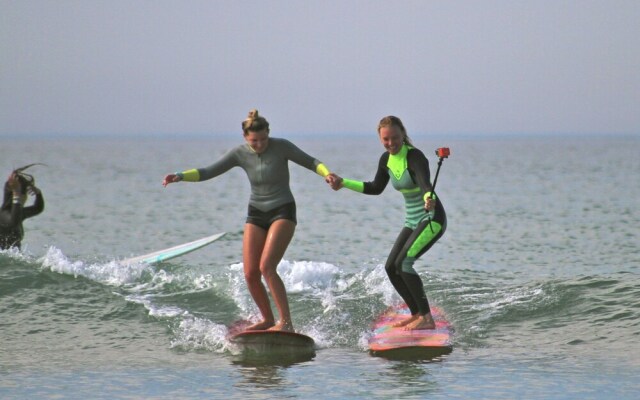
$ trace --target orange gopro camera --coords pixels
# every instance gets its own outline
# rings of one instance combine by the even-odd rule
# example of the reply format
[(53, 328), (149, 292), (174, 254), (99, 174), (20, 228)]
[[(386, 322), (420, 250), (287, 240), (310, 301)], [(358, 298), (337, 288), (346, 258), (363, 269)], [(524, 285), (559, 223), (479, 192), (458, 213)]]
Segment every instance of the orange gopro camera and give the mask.
[(443, 148), (438, 148), (435, 152), (438, 157), (441, 158), (448, 158), (448, 157), (450, 154), (450, 149), (446, 147), (441, 147)]

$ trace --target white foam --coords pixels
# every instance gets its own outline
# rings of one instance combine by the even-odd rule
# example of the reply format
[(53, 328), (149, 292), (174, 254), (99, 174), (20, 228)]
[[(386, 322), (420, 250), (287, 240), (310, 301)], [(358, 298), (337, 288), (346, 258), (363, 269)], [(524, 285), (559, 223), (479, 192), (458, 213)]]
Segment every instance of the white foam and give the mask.
[[(540, 298), (545, 296), (544, 289), (537, 287), (512, 287), (508, 288), (499, 289), (484, 293), (463, 295), (462, 297), (468, 302), (470, 298), (472, 303), (470, 309), (482, 312), (477, 321), (487, 321), (513, 308), (529, 304), (535, 304)], [(481, 330), (477, 326), (473, 330)]]
[(222, 352), (228, 348), (229, 344), (226, 338), (228, 331), (224, 325), (218, 324), (208, 320), (189, 316), (182, 320), (176, 330), (175, 335), (175, 339), (171, 341), (171, 348), (179, 348), (187, 350), (203, 350)]
[(243, 263), (237, 263), (229, 266), (229, 279), (230, 295), (242, 313), (241, 317), (244, 319), (251, 319), (250, 317), (257, 314), (258, 310), (249, 293), (244, 279), (243, 268)]
[(0, 254), (2, 254), (10, 257), (11, 258), (23, 261), (30, 261), (30, 257), (28, 256), (26, 252), (22, 251), (15, 247), (11, 247), (11, 248), (3, 250), (0, 249)]
[(115, 286), (119, 286), (132, 283), (138, 280), (144, 272), (150, 270), (150, 266), (146, 264), (121, 265), (114, 261), (106, 263), (86, 263), (83, 261), (71, 261), (63, 254), (61, 250), (54, 247), (50, 247), (45, 255), (40, 259), (43, 268), (48, 268), (54, 272), (71, 275), (75, 277), (82, 276), (95, 281)]
[[(341, 278), (341, 269), (331, 263), (307, 261), (294, 261), (282, 260), (278, 266), (278, 273), (282, 279), (289, 294), (295, 293), (308, 295), (320, 299), (326, 312), (335, 308), (334, 290), (343, 291), (352, 285), (354, 281), (346, 281)], [(229, 280), (231, 295), (237, 305), (243, 312), (245, 317), (258, 314), (258, 310), (248, 292), (244, 278), (242, 262), (229, 266)]]
[(324, 262), (302, 261), (292, 261), (282, 260), (278, 266), (278, 271), (282, 278), (288, 291), (292, 293), (299, 293), (307, 291), (321, 291), (331, 287), (334, 283), (336, 276), (341, 272), (339, 268), (334, 265)]
[(325, 348), (330, 347), (333, 343), (332, 339), (334, 335), (329, 335), (326, 331), (320, 328), (320, 324), (313, 324), (299, 330), (299, 332), (313, 338), (315, 343), (315, 348)]
[[(310, 261), (294, 261), (282, 260), (278, 266), (278, 273), (282, 279), (289, 295), (294, 294), (302, 295), (319, 300), (323, 306), (325, 314), (337, 311), (337, 299), (358, 280), (350, 277), (347, 281), (342, 276), (341, 268), (329, 263)], [(236, 304), (242, 311), (241, 318), (250, 320), (259, 318), (259, 311), (248, 291), (244, 278), (242, 262), (229, 266), (229, 293)], [(326, 315), (318, 315), (314, 320), (303, 325), (296, 326), (298, 331), (313, 337), (318, 347), (327, 347), (333, 342), (331, 338), (335, 336), (324, 331), (328, 328)]]
[(379, 264), (374, 269), (367, 273), (363, 273), (364, 276), (360, 277), (363, 281), (368, 293), (383, 295), (384, 303), (389, 305), (398, 302), (400, 299), (389, 280), (383, 265)]
[(189, 312), (180, 308), (176, 306), (169, 306), (165, 305), (161, 306), (155, 305), (152, 301), (152, 296), (146, 295), (133, 294), (125, 297), (127, 301), (143, 305), (149, 312), (149, 315), (158, 318), (172, 318), (182, 316), (188, 316)]
[[(58, 273), (84, 277), (100, 283), (118, 287), (125, 300), (144, 306), (152, 317), (170, 320), (175, 328), (171, 347), (212, 351), (233, 351), (226, 339), (227, 330), (225, 326), (209, 320), (195, 317), (186, 309), (169, 304), (157, 304), (155, 299), (168, 291), (167, 285), (180, 286), (187, 292), (204, 290), (220, 285), (220, 276), (214, 277), (210, 274), (191, 274), (182, 270), (171, 272), (146, 264), (121, 265), (116, 261), (101, 263), (69, 260), (60, 250), (52, 246), (41, 260), (42, 267)], [(395, 293), (387, 278), (382, 265), (373, 266), (367, 265), (357, 274), (345, 274), (340, 267), (326, 262), (310, 261), (294, 261), (282, 260), (277, 270), (290, 294), (295, 294), (322, 306), (323, 312), (296, 328), (314, 338), (318, 347), (328, 347), (343, 340), (335, 331), (336, 321), (351, 321), (351, 316), (344, 306), (345, 302), (359, 301), (375, 294), (381, 295), (389, 305), (395, 300)], [(227, 272), (228, 287), (222, 282), (221, 292), (230, 297), (241, 311), (239, 318), (251, 320), (259, 318), (259, 311), (249, 293), (245, 282), (242, 263), (228, 265)], [(364, 348), (367, 340), (363, 333), (358, 344)]]
[(200, 290), (202, 290), (210, 288), (216, 286), (215, 283), (211, 274), (206, 274), (204, 275), (200, 275), (192, 279), (192, 283), (195, 289)]

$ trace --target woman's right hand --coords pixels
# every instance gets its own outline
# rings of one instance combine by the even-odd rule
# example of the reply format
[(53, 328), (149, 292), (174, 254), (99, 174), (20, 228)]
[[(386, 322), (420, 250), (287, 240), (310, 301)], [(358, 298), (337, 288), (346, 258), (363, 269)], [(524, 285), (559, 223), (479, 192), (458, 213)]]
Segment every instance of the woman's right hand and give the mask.
[(168, 184), (178, 182), (181, 180), (179, 176), (176, 174), (169, 174), (165, 176), (163, 181), (162, 184), (165, 188)]
[(325, 181), (329, 184), (332, 189), (336, 191), (342, 188), (343, 179), (341, 177), (334, 173), (330, 173), (325, 179)]
[(14, 172), (12, 172), (9, 177), (7, 181), (8, 184), (8, 188), (15, 194), (16, 194), (20, 195), (22, 190), (18, 177), (18, 175)]

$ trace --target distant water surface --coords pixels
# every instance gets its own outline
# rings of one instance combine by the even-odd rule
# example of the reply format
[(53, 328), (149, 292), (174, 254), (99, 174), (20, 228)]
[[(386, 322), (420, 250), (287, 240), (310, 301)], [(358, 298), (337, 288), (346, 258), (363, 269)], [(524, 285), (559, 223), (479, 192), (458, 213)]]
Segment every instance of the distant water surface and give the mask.
[[(31, 169), (46, 198), (46, 212), (25, 222), (23, 252), (0, 251), (0, 398), (356, 398), (633, 399), (638, 395), (640, 368), (640, 202), (640, 139), (605, 136), (454, 137), (413, 135), (414, 144), (430, 158), (432, 177), (437, 167), (434, 149), (448, 145), (452, 154), (441, 167), (437, 190), (447, 209), (449, 226), (444, 238), (417, 263), (431, 302), (444, 309), (455, 328), (454, 352), (432, 361), (394, 361), (370, 356), (365, 348), (371, 322), (385, 307), (398, 301), (382, 267), (403, 220), (402, 197), (389, 186), (381, 196), (366, 196), (345, 190), (333, 193), (316, 174), (295, 165), (290, 166), (299, 222), (294, 239), (278, 269), (288, 289), (296, 329), (313, 337), (318, 345), (316, 358), (296, 363), (240, 361), (225, 338), (228, 323), (258, 314), (244, 283), (241, 264), (242, 228), (250, 189), (243, 171), (237, 168), (207, 183), (160, 186), (165, 173), (208, 165), (242, 139), (230, 136), (175, 138), (120, 137), (0, 139), (0, 174), (32, 161), (48, 164)], [(373, 136), (290, 137), (296, 144), (345, 177), (371, 181), (383, 149)], [(164, 264), (124, 266), (119, 260), (224, 231), (229, 234), (211, 246)]]

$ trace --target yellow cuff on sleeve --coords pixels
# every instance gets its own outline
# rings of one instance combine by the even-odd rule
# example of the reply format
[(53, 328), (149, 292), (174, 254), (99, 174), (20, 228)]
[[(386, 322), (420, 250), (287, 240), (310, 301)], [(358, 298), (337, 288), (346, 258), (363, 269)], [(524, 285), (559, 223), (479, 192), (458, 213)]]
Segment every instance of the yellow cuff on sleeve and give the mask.
[(198, 170), (196, 169), (192, 169), (182, 172), (182, 178), (184, 181), (193, 182), (198, 182), (200, 179), (200, 175)]
[(316, 166), (316, 173), (323, 177), (326, 177), (330, 172), (326, 166), (322, 163), (321, 163)]

